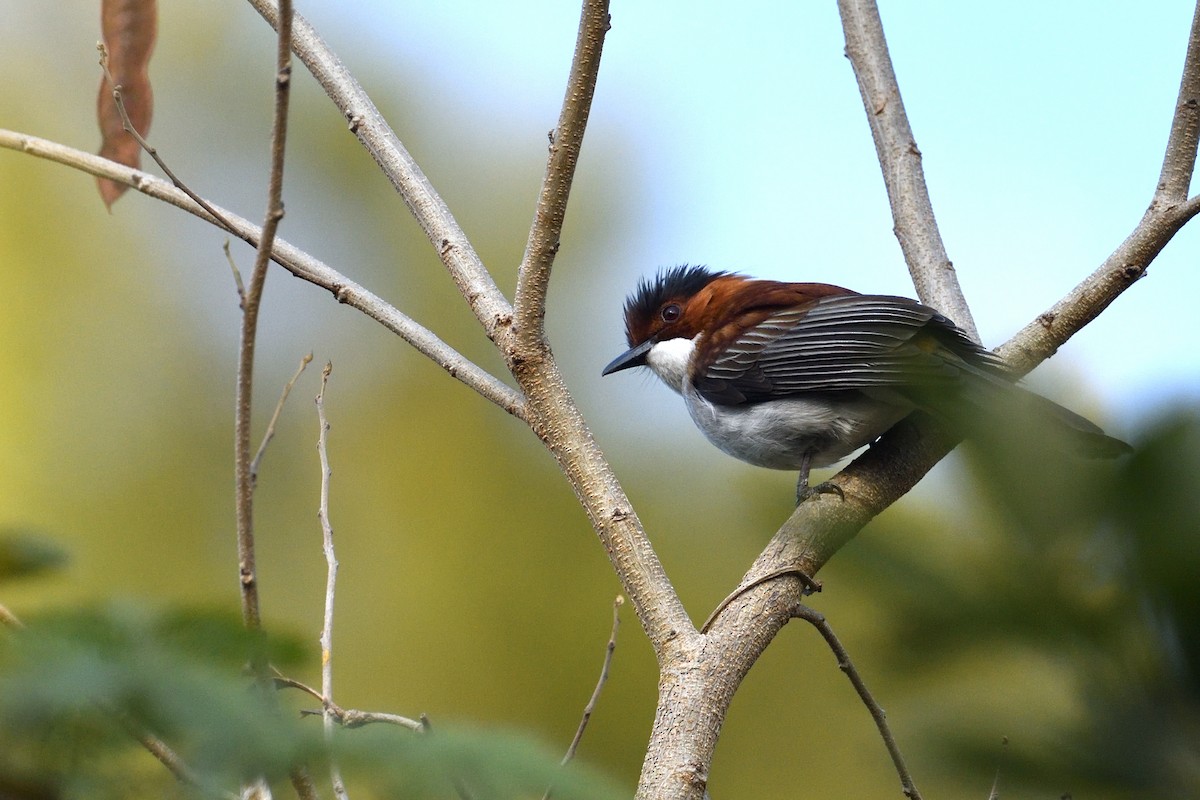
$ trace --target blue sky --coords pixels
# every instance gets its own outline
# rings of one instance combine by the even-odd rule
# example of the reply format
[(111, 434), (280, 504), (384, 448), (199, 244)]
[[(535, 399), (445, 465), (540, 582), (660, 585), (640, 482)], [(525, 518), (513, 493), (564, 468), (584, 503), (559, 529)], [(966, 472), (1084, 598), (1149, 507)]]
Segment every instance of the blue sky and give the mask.
[[(827, 281), (864, 291), (913, 294), (890, 223), (879, 170), (843, 44), (835, 3), (831, 2), (721, 4), (616, 2), (581, 172), (594, 168), (587, 149), (618, 141), (631, 161), (613, 168), (634, 170), (640, 224), (628, 227), (608, 269), (615, 283), (594, 301), (609, 305), (614, 335), (595, 338), (598, 365), (620, 345), (616, 304), (639, 275), (685, 260), (780, 279)], [(946, 243), (987, 344), (998, 345), (1092, 271), (1130, 231), (1151, 198), (1173, 107), (1192, 9), (1186, 1), (1152, 3), (883, 3), (884, 24)], [(573, 2), (476, 3), (304, 3), (300, 5), (348, 63), (395, 59), (428, 75), (450, 103), (518, 136), (541, 136), (554, 122), (578, 16)], [(1179, 235), (1143, 281), (1040, 371), (1067, 383), (1082, 378), (1093, 405), (1109, 416), (1140, 415), (1164, 402), (1200, 400), (1200, 361), (1192, 303), (1200, 295), (1199, 236), (1194, 228)]]

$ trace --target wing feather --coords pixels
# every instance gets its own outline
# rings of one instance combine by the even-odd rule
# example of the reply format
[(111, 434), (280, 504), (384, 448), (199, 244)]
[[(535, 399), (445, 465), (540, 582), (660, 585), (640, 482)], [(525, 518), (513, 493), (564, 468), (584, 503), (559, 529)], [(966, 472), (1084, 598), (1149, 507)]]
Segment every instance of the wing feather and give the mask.
[(786, 309), (771, 315), (737, 338), (705, 371), (695, 386), (710, 401), (721, 403), (753, 402), (811, 392), (884, 389), (901, 391), (920, 404), (917, 395), (955, 394), (961, 383), (975, 378), (1009, 383), (1002, 359), (976, 344), (950, 321), (933, 309), (907, 298), (872, 295), (837, 295), (822, 298), (801, 309)]

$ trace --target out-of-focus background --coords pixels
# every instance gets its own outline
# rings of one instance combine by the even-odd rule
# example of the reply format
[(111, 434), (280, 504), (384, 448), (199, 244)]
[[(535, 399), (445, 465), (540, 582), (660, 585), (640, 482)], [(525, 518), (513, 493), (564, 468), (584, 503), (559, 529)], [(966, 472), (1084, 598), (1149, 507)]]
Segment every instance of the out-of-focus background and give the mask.
[[(562, 367), (692, 616), (699, 621), (726, 594), (790, 509), (794, 476), (745, 467), (704, 443), (669, 390), (629, 373), (600, 380), (599, 368), (624, 348), (619, 307), (637, 279), (682, 261), (784, 280), (822, 280), (864, 291), (912, 295), (833, 3), (617, 3), (550, 295), (549, 330)], [(339, 704), (527, 731), (555, 748), (568, 744), (598, 671), (618, 583), (565, 482), (530, 433), (360, 315), (278, 269), (268, 277), (258, 358), (258, 431), (302, 354), (335, 364), (327, 399), (341, 582), (336, 639)], [(0, 324), (7, 357), (0, 389), (0, 527), (32, 531), (68, 550), (71, 564), (53, 576), (3, 585), (1, 601), (20, 615), (123, 597), (148, 606), (236, 606), (231, 414), (239, 307), (218, 231), (132, 192), (107, 214), (89, 177), (12, 152), (0, 152)], [(1186, 531), (1194, 515), (1119, 524), (1051, 493), (1041, 512), (1016, 511), (980, 468), (955, 455), (864, 533), (821, 574), (828, 590), (813, 602), (828, 615), (886, 708), (920, 784), (932, 796), (985, 796), (992, 782), (1028, 796), (1157, 797), (1200, 776), (1189, 714), (1187, 621), (1150, 575), (1143, 586), (1125, 580), (1146, 549), (1123, 530)], [(986, 344), (998, 345), (1091, 272), (1138, 222), (1158, 177), (1193, 9), (1181, 0), (1148, 4), (1047, 3), (884, 5), (884, 24), (943, 234)], [(312, 3), (298, 5), (368, 90), (454, 212), (504, 291), (511, 293), (568, 67), (579, 12), (569, 2)], [(374, 290), (489, 369), (503, 371), (416, 225), (314, 82), (297, 64), (282, 235)], [(264, 210), (274, 34), (244, 3), (164, 3), (152, 73), (156, 106), (150, 140), (193, 190), (254, 220)], [(744, 684), (727, 723), (709, 785), (714, 796), (883, 796), (896, 780), (868, 717), (813, 631), (787, 628)], [(1029, 379), (1033, 385), (1163, 459), (1186, 435), (1160, 421), (1200, 401), (1194, 298), (1200, 295), (1200, 227), (1180, 232), (1143, 280)], [(323, 597), (313, 405), (319, 369), (310, 369), (292, 397), (264, 463), (257, 498), (262, 599), (267, 625), (316, 643)], [(85, 3), (57, 6), (0, 0), (0, 126), (95, 150), (97, 11)], [(627, 606), (612, 675), (579, 755), (629, 787), (635, 782), (656, 699), (652, 653)], [(1180, 477), (1144, 464), (1145, 497)], [(1096, 481), (1132, 495), (1136, 488), (1102, 468)], [(253, 254), (236, 243), (233, 257), (247, 271)], [(1189, 538), (1169, 539), (1194, 559)]]

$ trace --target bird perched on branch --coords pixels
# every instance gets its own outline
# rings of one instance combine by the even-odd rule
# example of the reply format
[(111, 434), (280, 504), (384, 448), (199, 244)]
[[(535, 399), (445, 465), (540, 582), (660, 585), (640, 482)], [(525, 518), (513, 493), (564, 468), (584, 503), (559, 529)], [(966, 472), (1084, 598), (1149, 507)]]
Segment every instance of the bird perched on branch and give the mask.
[(1112, 458), (1129, 451), (1129, 446), (1068, 409), (1018, 386), (1000, 357), (979, 345), (946, 317), (917, 301), (901, 297), (861, 294), (829, 284), (777, 282), (685, 265), (661, 271), (653, 280), (643, 280), (624, 305), (628, 349), (604, 368), (602, 375), (645, 365), (682, 396), (693, 421), (713, 444), (740, 460), (762, 467), (799, 471), (797, 501), (809, 496), (809, 469), (831, 465), (869, 443), (915, 409), (924, 410), (965, 436), (1002, 420), (995, 419), (997, 407), (1035, 414), (1065, 432), (1082, 456)]

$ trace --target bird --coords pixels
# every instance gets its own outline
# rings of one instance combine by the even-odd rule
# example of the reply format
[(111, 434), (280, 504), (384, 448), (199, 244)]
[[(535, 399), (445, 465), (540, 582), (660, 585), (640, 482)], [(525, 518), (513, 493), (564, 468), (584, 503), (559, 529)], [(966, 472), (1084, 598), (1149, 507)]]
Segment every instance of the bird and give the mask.
[(992, 418), (1001, 405), (1038, 415), (1066, 433), (1074, 448), (1087, 457), (1114, 458), (1132, 450), (1124, 441), (1108, 436), (1089, 420), (1020, 386), (1003, 359), (978, 343), (942, 313), (915, 300), (898, 296), (863, 294), (831, 284), (756, 279), (737, 273), (684, 264), (643, 279), (624, 304), (627, 350), (602, 369), (602, 376), (644, 365), (681, 396), (693, 421), (710, 443), (737, 459), (761, 467), (798, 472), (797, 503), (822, 491), (842, 492), (833, 486), (808, 487), (810, 469), (831, 466), (872, 441), (915, 410), (923, 410), (963, 436), (999, 424)]

